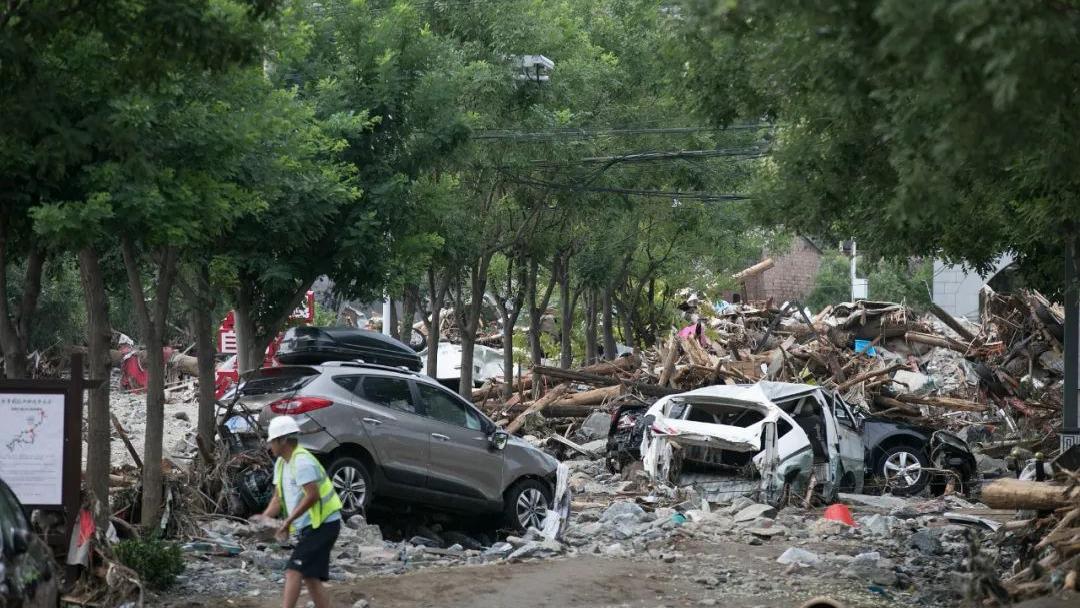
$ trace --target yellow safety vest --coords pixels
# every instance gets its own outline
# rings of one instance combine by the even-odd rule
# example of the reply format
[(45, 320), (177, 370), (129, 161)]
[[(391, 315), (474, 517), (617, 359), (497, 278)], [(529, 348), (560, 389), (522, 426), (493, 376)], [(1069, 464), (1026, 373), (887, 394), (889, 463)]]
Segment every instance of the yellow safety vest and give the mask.
[[(294, 450), (292, 456), (288, 463), (292, 468), (292, 474), (295, 480), (295, 464), (298, 456), (305, 455), (311, 458), (315, 463), (319, 473), (319, 490), (320, 500), (313, 504), (308, 511), (310, 515), (312, 528), (317, 529), (326, 518), (342, 509), (342, 502), (334, 489), (333, 484), (320, 463), (312, 454), (298, 445)], [(282, 481), (284, 465), (284, 460), (280, 457), (275, 470), (275, 481), (283, 514), (287, 519), (288, 515)], [(290, 524), (290, 531), (296, 533), (295, 527)]]

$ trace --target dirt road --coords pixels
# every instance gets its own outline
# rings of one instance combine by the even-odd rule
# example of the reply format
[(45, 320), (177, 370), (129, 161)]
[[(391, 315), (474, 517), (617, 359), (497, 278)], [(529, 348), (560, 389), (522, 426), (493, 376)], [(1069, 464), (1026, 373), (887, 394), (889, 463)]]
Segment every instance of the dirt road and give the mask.
[[(686, 544), (670, 563), (659, 556), (650, 560), (585, 556), (530, 562), (425, 569), (398, 576), (376, 576), (349, 583), (330, 584), (335, 607), (350, 608), (356, 600), (367, 599), (372, 608), (453, 608), (658, 607), (681, 608), (713, 605), (734, 608), (797, 608), (810, 598), (824, 595), (841, 600), (847, 607), (907, 606), (910, 599), (894, 594), (888, 598), (875, 594), (864, 584), (813, 571), (785, 572), (785, 567), (774, 562), (783, 547), (777, 545), (751, 546), (741, 543), (720, 543), (707, 546)], [(277, 594), (224, 600), (217, 598), (175, 599), (167, 604), (171, 608), (207, 608), (225, 605), (235, 608), (271, 608), (280, 605)], [(301, 596), (301, 607), (306, 603), (306, 596)]]

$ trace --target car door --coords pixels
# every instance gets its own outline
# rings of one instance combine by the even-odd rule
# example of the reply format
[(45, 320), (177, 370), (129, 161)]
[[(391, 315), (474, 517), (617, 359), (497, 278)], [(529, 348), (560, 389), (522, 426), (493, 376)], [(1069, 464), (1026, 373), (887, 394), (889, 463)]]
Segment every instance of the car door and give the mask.
[(359, 399), (356, 404), (360, 411), (360, 421), (375, 451), (379, 466), (387, 481), (392, 483), (419, 489), (426, 485), (429, 456), (430, 422), (422, 416), (408, 379), (392, 376), (364, 375), (355, 389)]
[(853, 478), (854, 491), (861, 491), (864, 474), (864, 447), (854, 414), (844, 401), (823, 390), (823, 395), (835, 424), (836, 434), (836, 444), (835, 449), (838, 453), (842, 469), (842, 475), (852, 474)]
[(503, 489), (503, 451), (492, 449), (489, 439), (489, 423), (472, 406), (467, 404), (455, 394), (441, 387), (423, 382), (416, 382), (417, 393), (427, 419), (430, 432), (430, 464), (427, 481), (428, 490), (452, 494), (467, 498), (494, 502), (501, 499)]

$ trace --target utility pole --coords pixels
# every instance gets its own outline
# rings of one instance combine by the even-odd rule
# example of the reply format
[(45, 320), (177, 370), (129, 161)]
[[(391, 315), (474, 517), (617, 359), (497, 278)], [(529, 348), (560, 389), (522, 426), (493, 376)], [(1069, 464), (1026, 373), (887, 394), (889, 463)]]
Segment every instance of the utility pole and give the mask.
[(1074, 258), (1075, 244), (1070, 238), (1067, 242), (1065, 257), (1065, 333), (1064, 382), (1064, 406), (1062, 428), (1060, 434), (1060, 447), (1062, 451), (1080, 443), (1080, 390), (1077, 379), (1080, 374), (1080, 290), (1078, 290), (1078, 272)]

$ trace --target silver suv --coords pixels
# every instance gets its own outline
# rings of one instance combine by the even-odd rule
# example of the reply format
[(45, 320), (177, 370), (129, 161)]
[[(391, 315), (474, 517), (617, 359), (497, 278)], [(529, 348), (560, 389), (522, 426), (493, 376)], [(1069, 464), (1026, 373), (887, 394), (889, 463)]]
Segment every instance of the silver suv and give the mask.
[(430, 378), (405, 369), (351, 362), (329, 362), (318, 365), (293, 365), (259, 370), (240, 387), (240, 404), (250, 411), (259, 409), (259, 421), (263, 429), (275, 415), (293, 415), (302, 430), (301, 444), (322, 459), (348, 513), (364, 512), (375, 499), (385, 497), (461, 512), (503, 514), (504, 525), (516, 530), (539, 527), (553, 498), (558, 462), (540, 450), (504, 432), (468, 402)]

